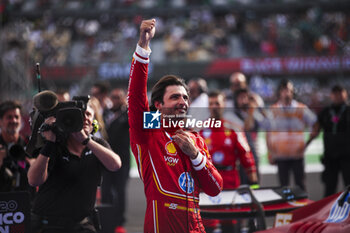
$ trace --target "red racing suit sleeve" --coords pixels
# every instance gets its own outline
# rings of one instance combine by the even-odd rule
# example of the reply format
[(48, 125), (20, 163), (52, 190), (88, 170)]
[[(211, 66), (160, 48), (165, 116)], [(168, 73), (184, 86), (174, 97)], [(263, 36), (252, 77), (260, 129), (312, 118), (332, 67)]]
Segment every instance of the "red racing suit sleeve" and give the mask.
[(235, 139), (236, 143), (235, 147), (241, 163), (245, 170), (247, 174), (248, 175), (249, 175), (256, 172), (256, 166), (255, 162), (254, 157), (251, 151), (246, 138), (242, 132), (235, 132), (235, 134), (234, 134), (237, 140), (236, 141)]
[(129, 116), (130, 136), (131, 140), (138, 144), (142, 144), (147, 143), (147, 132), (143, 128), (143, 114), (145, 111), (149, 111), (149, 105), (147, 95), (147, 86), (148, 68), (149, 58), (151, 51), (146, 50), (137, 45), (135, 53), (133, 55), (130, 72), (128, 92), (128, 112)]
[(223, 180), (221, 176), (213, 164), (207, 147), (202, 137), (196, 133), (197, 146), (200, 151), (196, 159), (195, 160), (191, 160), (193, 169), (194, 168), (202, 189), (205, 193), (211, 196), (216, 196), (222, 191), (223, 187)]

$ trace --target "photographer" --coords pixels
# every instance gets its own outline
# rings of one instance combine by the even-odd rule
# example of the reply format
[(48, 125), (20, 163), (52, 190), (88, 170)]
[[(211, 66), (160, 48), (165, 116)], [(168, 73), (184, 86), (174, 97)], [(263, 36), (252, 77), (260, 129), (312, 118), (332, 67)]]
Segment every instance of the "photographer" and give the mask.
[(34, 193), (33, 189), (28, 185), (27, 174), (29, 166), (29, 159), (25, 157), (24, 147), (25, 143), (19, 134), (22, 121), (21, 108), (21, 104), (16, 101), (6, 101), (0, 104), (0, 127), (1, 131), (0, 138), (0, 192), (19, 191), (28, 191)]
[[(32, 232), (69, 233), (69, 232), (80, 233), (96, 232), (96, 216), (93, 215), (96, 195), (96, 190), (101, 178), (101, 171), (106, 168), (111, 171), (115, 171), (121, 167), (121, 162), (120, 157), (111, 150), (107, 142), (102, 139), (89, 136), (93, 129), (93, 125), (94, 113), (89, 103), (84, 113), (83, 127), (81, 131), (70, 133), (64, 142), (57, 140), (53, 127), (46, 127), (47, 130), (41, 133), (46, 140), (45, 144), (41, 149), (36, 161), (29, 170), (28, 175), (29, 183), (33, 186), (40, 186), (34, 204), (32, 212)], [(45, 121), (46, 125), (52, 126), (56, 119), (55, 117), (48, 117)]]

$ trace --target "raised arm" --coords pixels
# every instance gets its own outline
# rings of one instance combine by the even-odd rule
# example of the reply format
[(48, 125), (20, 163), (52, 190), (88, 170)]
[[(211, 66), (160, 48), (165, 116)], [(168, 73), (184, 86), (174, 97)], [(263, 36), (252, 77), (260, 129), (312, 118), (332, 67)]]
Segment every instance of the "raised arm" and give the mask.
[[(42, 149), (41, 149), (39, 154), (37, 158), (34, 163), (30, 166), (27, 176), (28, 176), (28, 181), (31, 186), (38, 186), (44, 183), (46, 180), (48, 176), (48, 165), (50, 158), (50, 156), (54, 156), (56, 149), (55, 140), (56, 142), (56, 135), (50, 130), (41, 133), (44, 138), (46, 139), (46, 143)], [(51, 124), (56, 120), (52, 117), (49, 118), (45, 120), (46, 125), (47, 124)]]
[[(110, 171), (115, 171), (119, 169), (122, 165), (122, 163), (119, 155), (112, 151), (111, 149), (104, 146), (93, 140), (89, 139), (83, 139), (87, 137), (88, 136), (84, 136), (81, 141), (85, 140), (86, 141), (86, 145), (100, 161), (105, 167), (107, 169)], [(79, 133), (74, 133), (77, 134)]]
[(155, 19), (151, 19), (149, 20), (143, 20), (140, 27), (140, 37), (138, 43), (139, 46), (144, 49), (150, 51), (149, 44), (151, 40), (154, 37), (155, 33), (155, 29), (156, 21)]
[(140, 28), (140, 36), (139, 41), (137, 45), (136, 50), (133, 56), (130, 73), (128, 95), (128, 104), (129, 108), (128, 110), (130, 130), (130, 138), (136, 142), (134, 143), (146, 143), (146, 133), (143, 129), (143, 112), (149, 111), (149, 105), (147, 97), (147, 84), (148, 68), (149, 58), (151, 51), (149, 47), (150, 40), (154, 37), (155, 31), (155, 19), (142, 21)]

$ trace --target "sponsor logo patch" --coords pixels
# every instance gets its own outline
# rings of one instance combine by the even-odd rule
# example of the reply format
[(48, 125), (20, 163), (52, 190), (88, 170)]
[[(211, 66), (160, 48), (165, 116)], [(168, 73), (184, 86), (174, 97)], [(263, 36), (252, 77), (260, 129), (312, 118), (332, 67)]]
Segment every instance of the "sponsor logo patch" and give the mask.
[[(347, 201), (345, 201), (344, 200), (343, 206), (339, 206), (338, 201), (343, 195), (340, 195), (337, 200), (336, 200), (332, 206), (328, 217), (325, 221), (327, 223), (339, 223), (344, 221), (349, 217), (350, 205)], [(348, 193), (345, 199), (346, 200), (349, 198), (350, 194)]]
[(166, 149), (167, 154), (174, 156), (178, 153), (177, 152), (175, 146), (172, 141), (168, 141), (170, 142), (167, 142), (165, 146), (165, 151)]
[(224, 153), (220, 151), (215, 152), (212, 156), (213, 163), (214, 162), (218, 164), (222, 163), (224, 159)]
[(167, 165), (172, 166), (174, 166), (178, 163), (179, 159), (180, 158), (176, 158), (169, 156), (164, 156), (165, 162), (166, 160)]
[(183, 172), (179, 177), (178, 182), (181, 189), (185, 192), (189, 194), (193, 192), (194, 190), (194, 181), (190, 174), (187, 172)]

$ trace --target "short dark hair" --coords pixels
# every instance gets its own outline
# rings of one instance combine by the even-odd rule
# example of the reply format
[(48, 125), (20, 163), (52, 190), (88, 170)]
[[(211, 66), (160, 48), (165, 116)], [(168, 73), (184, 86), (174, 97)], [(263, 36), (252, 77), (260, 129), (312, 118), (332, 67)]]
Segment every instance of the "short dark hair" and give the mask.
[(293, 81), (291, 81), (288, 79), (285, 79), (281, 80), (279, 84), (277, 89), (278, 93), (283, 89), (286, 89), (288, 86), (288, 84), (292, 84), (290, 85), (294, 86), (292, 82)]
[(198, 84), (200, 94), (204, 93), (208, 93), (208, 88), (206, 80), (202, 78), (194, 78), (196, 79), (192, 79), (191, 78), (190, 83), (191, 81)]
[(155, 103), (156, 101), (163, 102), (163, 99), (167, 86), (174, 86), (172, 85), (179, 86), (183, 86), (188, 94), (189, 92), (188, 88), (183, 79), (175, 75), (165, 75), (156, 83), (152, 89), (151, 100), (151, 104), (150, 109), (151, 111), (155, 111), (156, 110)]
[(100, 81), (95, 83), (94, 82), (93, 87), (94, 87), (98, 88), (101, 94), (108, 94), (108, 93), (110, 89), (110, 84), (108, 82)]
[(294, 85), (292, 81), (288, 79), (282, 79), (279, 83), (275, 94), (278, 99), (280, 98), (280, 94), (282, 90), (287, 89), (287, 88), (289, 84), (292, 85), (293, 89), (293, 95), (295, 96), (296, 93), (295, 92)]
[(63, 88), (59, 88), (54, 92), (57, 94), (62, 95), (66, 93), (69, 93), (68, 89)]
[(234, 101), (234, 105), (237, 106), (238, 104), (238, 97), (242, 94), (248, 94), (249, 96), (249, 90), (246, 88), (241, 88), (239, 89), (234, 92), (234, 97), (233, 95)]
[(4, 118), (3, 117), (6, 113), (6, 112), (10, 110), (17, 109), (17, 107), (20, 111), (22, 110), (22, 106), (21, 106), (20, 102), (12, 100), (7, 100), (9, 101), (5, 101), (0, 104), (0, 118)]
[(225, 97), (224, 93), (222, 91), (218, 90), (212, 90), (214, 91), (210, 91), (208, 94), (208, 97), (211, 98), (218, 97), (220, 95), (224, 97)]
[(339, 85), (334, 85), (332, 88), (331, 92), (333, 93), (346, 91), (346, 90), (343, 86)]
[(249, 94), (249, 90), (246, 88), (241, 88), (237, 90), (234, 92), (234, 100), (236, 101), (239, 95), (244, 94)]

